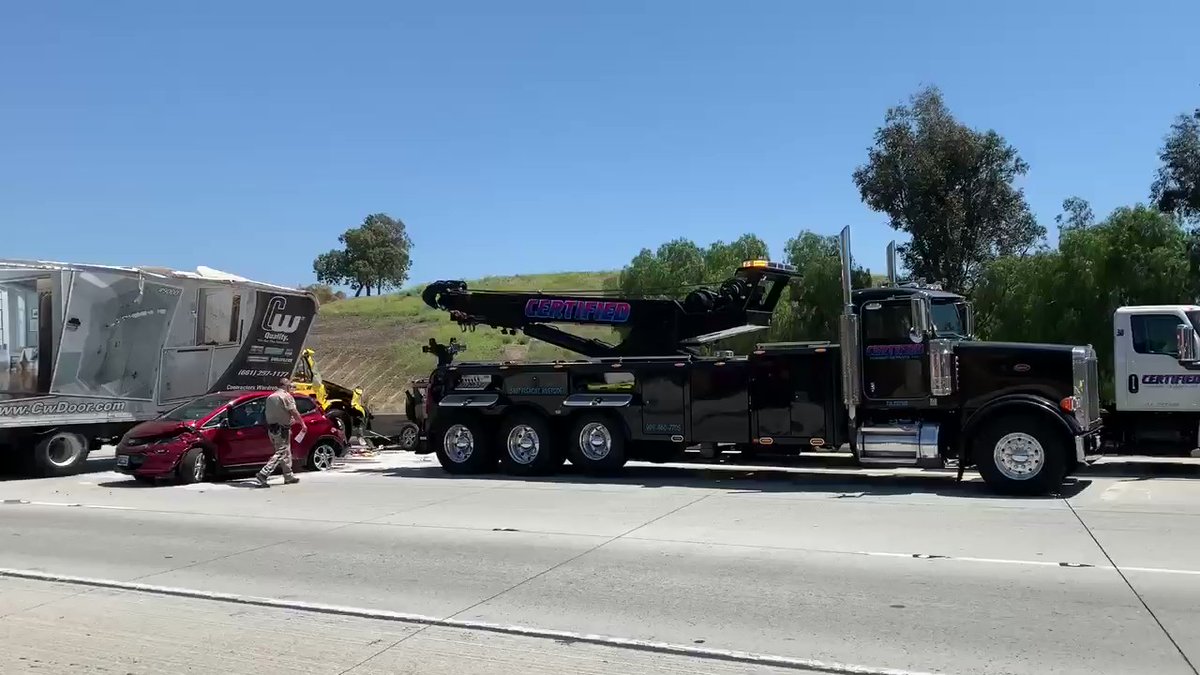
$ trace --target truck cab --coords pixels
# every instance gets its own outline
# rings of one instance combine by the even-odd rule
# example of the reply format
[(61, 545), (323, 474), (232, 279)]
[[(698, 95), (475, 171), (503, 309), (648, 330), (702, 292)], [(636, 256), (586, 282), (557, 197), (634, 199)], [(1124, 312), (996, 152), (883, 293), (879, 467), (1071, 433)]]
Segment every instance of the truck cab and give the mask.
[(1106, 438), (1125, 452), (1179, 454), (1194, 450), (1200, 443), (1197, 432), (1200, 427), (1200, 367), (1196, 360), (1196, 333), (1200, 328), (1200, 305), (1175, 305), (1120, 306), (1113, 314), (1113, 339), (1114, 409), (1107, 411)]

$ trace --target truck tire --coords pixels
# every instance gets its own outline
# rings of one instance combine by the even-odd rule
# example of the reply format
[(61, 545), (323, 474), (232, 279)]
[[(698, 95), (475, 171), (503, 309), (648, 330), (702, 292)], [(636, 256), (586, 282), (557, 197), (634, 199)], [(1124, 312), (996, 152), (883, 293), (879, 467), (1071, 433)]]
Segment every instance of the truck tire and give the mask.
[(480, 420), (462, 416), (439, 421), (428, 441), (435, 446), (435, 453), (443, 469), (452, 474), (469, 474), (482, 473), (494, 470), (496, 461), (491, 445)]
[(611, 417), (593, 414), (585, 414), (576, 420), (567, 439), (568, 455), (572, 463), (586, 473), (593, 475), (606, 475), (618, 471), (626, 462), (626, 440), (622, 428)]
[(31, 457), (31, 468), (34, 474), (46, 477), (71, 475), (81, 470), (87, 459), (89, 443), (87, 438), (78, 433), (67, 431), (53, 431), (41, 437), (35, 445)]
[(555, 456), (560, 450), (551, 435), (546, 421), (540, 416), (530, 413), (517, 413), (505, 419), (500, 426), (497, 436), (500, 463), (506, 472), (515, 475), (536, 475), (548, 473), (556, 467)]
[(1026, 415), (1004, 415), (985, 423), (973, 442), (975, 464), (983, 479), (992, 490), (1002, 494), (1026, 496), (1045, 495), (1055, 492), (1061, 485), (1066, 473), (1067, 448), (1062, 434), (1045, 420)]

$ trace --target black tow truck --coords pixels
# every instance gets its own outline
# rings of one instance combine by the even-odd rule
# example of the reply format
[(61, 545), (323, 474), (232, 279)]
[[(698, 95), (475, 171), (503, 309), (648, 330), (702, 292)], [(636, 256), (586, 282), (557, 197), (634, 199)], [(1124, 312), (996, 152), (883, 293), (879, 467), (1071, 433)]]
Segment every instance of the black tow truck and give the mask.
[[(575, 361), (455, 363), (451, 352), (441, 354), (425, 394), (425, 439), (446, 471), (453, 473), (505, 472), (521, 475), (553, 473), (567, 459), (586, 473), (611, 474), (631, 459), (663, 461), (690, 447), (734, 448), (769, 457), (848, 445), (859, 465), (943, 468), (975, 466), (992, 490), (1008, 494), (1045, 494), (1057, 491), (1065, 477), (1097, 455), (1101, 428), (1096, 353), (1090, 346), (974, 341), (971, 306), (962, 296), (922, 283), (895, 282), (894, 244), (888, 247), (888, 282), (880, 288), (851, 289), (849, 227), (839, 237), (844, 308), (840, 320), (840, 342), (762, 343), (746, 356), (712, 350), (718, 341), (767, 328), (783, 291), (798, 273), (789, 265), (761, 260), (746, 261), (719, 287), (695, 289), (682, 300), (470, 290), (463, 281), (438, 281), (423, 290), (426, 304), (445, 311), (466, 330), (484, 325), (542, 340), (586, 357)], [(574, 335), (554, 324), (610, 325), (621, 338), (616, 344)]]

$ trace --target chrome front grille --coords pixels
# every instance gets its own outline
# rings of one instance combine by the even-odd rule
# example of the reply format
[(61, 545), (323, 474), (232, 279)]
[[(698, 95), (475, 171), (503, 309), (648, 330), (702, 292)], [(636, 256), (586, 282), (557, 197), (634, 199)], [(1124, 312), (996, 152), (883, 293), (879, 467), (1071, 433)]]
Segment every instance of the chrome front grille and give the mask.
[(1082, 428), (1087, 429), (1100, 418), (1098, 359), (1094, 349), (1090, 345), (1073, 347), (1072, 354), (1073, 396), (1076, 400), (1075, 417)]

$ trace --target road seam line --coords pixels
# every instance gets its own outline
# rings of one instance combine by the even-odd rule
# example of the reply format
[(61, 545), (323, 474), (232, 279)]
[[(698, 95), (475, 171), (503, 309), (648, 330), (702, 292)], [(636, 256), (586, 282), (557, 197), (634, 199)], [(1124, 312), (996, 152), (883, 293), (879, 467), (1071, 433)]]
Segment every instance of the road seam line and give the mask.
[(263, 597), (50, 573), (31, 570), (0, 568), (0, 577), (92, 587), (289, 610), (423, 625), (427, 627), (443, 627), (571, 642), (581, 642), (619, 648), (741, 663), (829, 673), (835, 675), (935, 675), (930, 672), (885, 668), (743, 651), (691, 646), (673, 643), (545, 628), (428, 616), (402, 612)]
[(1187, 654), (1159, 618), (1143, 597), (1126, 576), (1122, 570), (1115, 562), (1088, 525), (1075, 510), (1068, 500), (1064, 500), (1075, 516), (1079, 523), (1111, 565), (1131, 592), (1148, 613), (1167, 639), (1177, 651), (1187, 666), (1195, 673), (1200, 673)]

